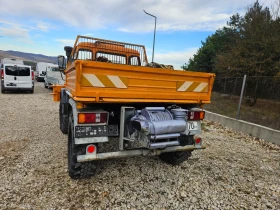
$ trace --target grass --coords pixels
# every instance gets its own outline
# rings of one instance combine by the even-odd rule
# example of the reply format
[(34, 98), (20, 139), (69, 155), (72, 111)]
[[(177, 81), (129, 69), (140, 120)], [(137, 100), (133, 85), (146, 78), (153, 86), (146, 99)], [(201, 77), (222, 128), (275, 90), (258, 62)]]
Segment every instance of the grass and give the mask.
[[(257, 103), (253, 106), (249, 106), (246, 102), (246, 98), (244, 98), (242, 102), (239, 119), (250, 122), (258, 124), (275, 129), (280, 130), (280, 101), (267, 100), (261, 99), (257, 99)], [(205, 106), (204, 108), (209, 111), (213, 112), (230, 117), (236, 118), (237, 114), (239, 101), (239, 97), (231, 95), (224, 95), (213, 91), (211, 99), (211, 104)]]

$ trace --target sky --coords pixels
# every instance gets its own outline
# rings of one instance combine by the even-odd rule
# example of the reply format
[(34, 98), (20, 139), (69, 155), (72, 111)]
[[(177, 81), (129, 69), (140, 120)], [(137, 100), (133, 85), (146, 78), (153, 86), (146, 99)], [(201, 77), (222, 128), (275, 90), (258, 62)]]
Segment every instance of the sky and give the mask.
[[(143, 0), (39, 0), (0, 0), (0, 50), (11, 50), (52, 56), (65, 55), (63, 47), (67, 45), (73, 46), (77, 35), (81, 35), (137, 44), (145, 45), (149, 62), (152, 62), (152, 54), (155, 22), (155, 18), (145, 14), (143, 10), (157, 17), (154, 57), (155, 62), (171, 65), (178, 69), (192, 57), (202, 45), (201, 42), (218, 29), (223, 27), (232, 15), (237, 13), (244, 15), (248, 6), (253, 4), (255, 0)], [(275, 0), (259, 0), (261, 5), (270, 7)]]

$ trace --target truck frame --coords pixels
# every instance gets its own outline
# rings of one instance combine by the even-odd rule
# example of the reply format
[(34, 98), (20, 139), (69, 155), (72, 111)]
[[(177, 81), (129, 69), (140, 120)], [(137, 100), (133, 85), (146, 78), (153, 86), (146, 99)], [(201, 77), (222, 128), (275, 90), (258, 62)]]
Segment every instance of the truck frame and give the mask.
[[(134, 156), (156, 155), (166, 162), (172, 164), (179, 164), (190, 158), (192, 150), (205, 149), (201, 137), (201, 121), (204, 117), (203, 104), (209, 103), (215, 74), (172, 70), (169, 66), (148, 63), (145, 46), (82, 36), (78, 36), (73, 47), (66, 46), (67, 65), (64, 55), (58, 57), (59, 68), (65, 73), (65, 84), (53, 86), (53, 100), (59, 102), (59, 109), (60, 129), (63, 133), (68, 135), (68, 168), (70, 177), (76, 179), (93, 176), (96, 168), (96, 161), (104, 159)], [(118, 147), (113, 151), (99, 151), (100, 145), (110, 141), (118, 141)]]

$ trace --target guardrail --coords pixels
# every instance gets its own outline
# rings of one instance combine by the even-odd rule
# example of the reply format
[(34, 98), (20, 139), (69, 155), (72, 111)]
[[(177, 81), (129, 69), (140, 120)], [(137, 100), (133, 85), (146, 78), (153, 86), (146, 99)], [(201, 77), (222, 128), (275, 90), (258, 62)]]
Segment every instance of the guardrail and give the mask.
[(275, 130), (267, 127), (256, 124), (241, 120), (239, 120), (225, 116), (218, 114), (212, 112), (206, 111), (205, 118), (206, 120), (213, 121), (217, 122), (223, 125), (246, 134), (254, 136), (258, 138), (263, 139), (268, 142), (274, 143), (275, 144), (280, 145), (280, 132), (279, 130)]

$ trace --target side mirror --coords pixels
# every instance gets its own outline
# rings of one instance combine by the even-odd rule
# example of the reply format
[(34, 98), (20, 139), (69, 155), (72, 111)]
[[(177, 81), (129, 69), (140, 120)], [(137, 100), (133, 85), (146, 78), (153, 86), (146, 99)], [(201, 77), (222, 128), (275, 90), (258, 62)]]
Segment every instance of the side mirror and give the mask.
[(65, 70), (66, 66), (66, 61), (64, 56), (60, 55), (59, 57), (58, 55), (58, 65), (60, 70)]

